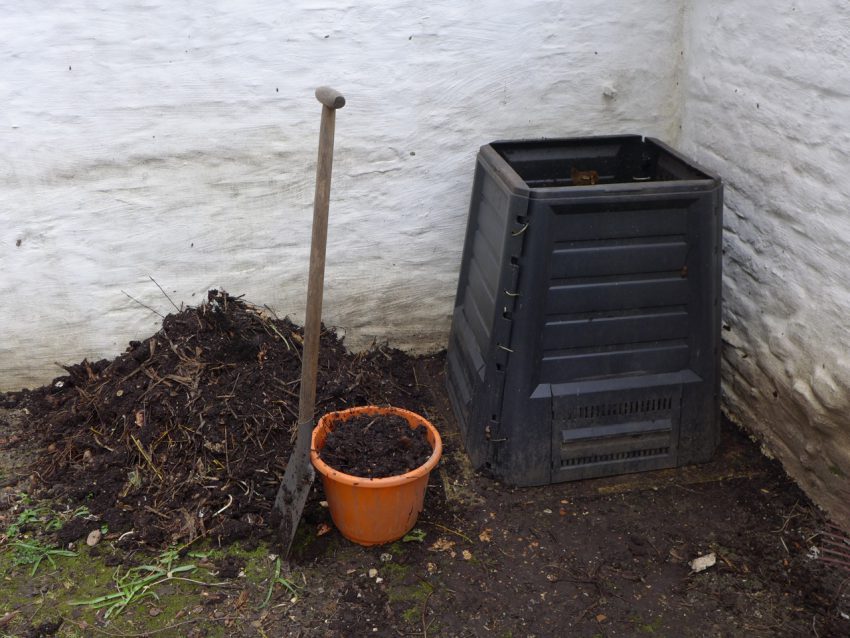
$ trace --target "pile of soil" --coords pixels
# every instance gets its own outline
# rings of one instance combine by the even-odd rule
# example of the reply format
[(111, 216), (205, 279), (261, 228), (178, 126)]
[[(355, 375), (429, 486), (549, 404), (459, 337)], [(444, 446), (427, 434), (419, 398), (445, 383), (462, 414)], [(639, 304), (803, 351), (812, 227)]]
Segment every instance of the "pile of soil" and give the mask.
[(426, 462), (433, 451), (426, 437), (425, 427), (411, 428), (404, 418), (394, 415), (360, 416), (336, 424), (334, 430), (328, 434), (324, 446), (319, 454), (323, 461), (335, 469), (349, 475), (372, 478), (384, 478), (404, 474), (418, 468)]
[[(126, 351), (114, 359), (63, 366), (67, 373), (40, 389), (8, 394), (3, 399), (6, 406), (26, 408), (39, 427), (36, 434), (43, 449), (32, 467), (44, 495), (87, 507), (115, 533), (134, 531), (124, 541), (159, 546), (209, 536), (223, 543), (267, 532), (271, 506), (292, 448), (298, 408), (302, 330), (287, 319), (278, 319), (269, 311), (213, 289), (204, 304), (166, 316), (159, 332), (143, 341), (131, 341)], [(322, 329), (316, 413), (369, 404), (390, 404), (421, 411), (423, 398), (406, 354), (378, 346), (365, 353), (350, 354), (333, 331)]]

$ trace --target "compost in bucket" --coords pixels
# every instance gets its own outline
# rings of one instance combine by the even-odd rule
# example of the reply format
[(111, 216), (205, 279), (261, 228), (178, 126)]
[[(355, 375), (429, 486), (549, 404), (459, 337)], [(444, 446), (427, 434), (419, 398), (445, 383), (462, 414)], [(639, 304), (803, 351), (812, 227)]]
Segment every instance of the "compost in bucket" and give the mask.
[(411, 428), (407, 420), (397, 415), (365, 415), (338, 422), (327, 436), (324, 446), (319, 453), (320, 457), (326, 464), (339, 471), (354, 476), (373, 478), (384, 478), (405, 474), (425, 464), (433, 450), (426, 437), (426, 429), (422, 427)]

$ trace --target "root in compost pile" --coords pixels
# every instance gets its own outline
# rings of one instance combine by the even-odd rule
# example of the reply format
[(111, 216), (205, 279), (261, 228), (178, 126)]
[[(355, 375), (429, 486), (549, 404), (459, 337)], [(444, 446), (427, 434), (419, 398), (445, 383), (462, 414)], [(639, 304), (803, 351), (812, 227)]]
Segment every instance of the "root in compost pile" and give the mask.
[[(123, 540), (158, 546), (188, 542), (203, 536), (222, 543), (267, 533), (271, 506), (291, 451), (297, 418), (302, 334), (298, 326), (224, 292), (212, 290), (205, 304), (166, 316), (160, 331), (143, 341), (131, 341), (125, 353), (110, 361), (84, 362), (63, 368), (68, 372), (43, 388), (9, 395), (15, 404), (28, 410), (43, 449), (32, 467), (47, 495), (85, 506)], [(423, 409), (426, 389), (417, 385), (410, 357), (398, 351), (377, 347), (365, 353), (349, 354), (333, 331), (322, 329), (316, 414), (360, 405), (377, 404)]]
[(382, 478), (404, 474), (423, 465), (431, 455), (432, 449), (427, 440), (424, 427), (411, 428), (404, 418), (394, 415), (359, 416), (336, 424), (334, 430), (329, 433), (320, 454), (323, 461), (334, 469), (353, 476), (373, 478)]

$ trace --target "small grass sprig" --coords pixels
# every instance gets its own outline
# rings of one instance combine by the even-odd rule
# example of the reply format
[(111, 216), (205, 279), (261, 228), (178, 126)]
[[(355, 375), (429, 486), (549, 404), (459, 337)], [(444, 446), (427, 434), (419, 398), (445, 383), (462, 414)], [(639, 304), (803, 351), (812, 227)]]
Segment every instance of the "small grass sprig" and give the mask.
[(298, 596), (298, 590), (302, 589), (292, 581), (286, 578), (281, 576), (281, 560), (279, 556), (275, 560), (273, 577), (271, 577), (266, 595), (259, 607), (261, 609), (265, 607), (269, 604), (275, 585), (280, 584), (294, 596)]
[(11, 543), (13, 550), (13, 561), (15, 565), (32, 565), (30, 575), (34, 576), (42, 562), (46, 559), (54, 569), (56, 565), (54, 557), (76, 557), (78, 553), (68, 550), (46, 546), (35, 540), (16, 540)]
[(40, 505), (39, 507), (29, 507), (20, 512), (14, 522), (10, 524), (6, 531), (6, 536), (10, 539), (16, 538), (20, 536), (27, 526), (31, 526), (37, 523), (42, 523), (44, 518), (48, 517), (51, 513), (49, 509)]

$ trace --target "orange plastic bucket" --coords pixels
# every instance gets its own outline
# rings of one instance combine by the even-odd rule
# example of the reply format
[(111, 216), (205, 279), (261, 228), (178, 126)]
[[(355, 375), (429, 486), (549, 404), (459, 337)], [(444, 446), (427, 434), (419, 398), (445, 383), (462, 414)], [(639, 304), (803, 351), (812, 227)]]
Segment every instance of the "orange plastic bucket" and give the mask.
[[(430, 422), (415, 413), (400, 408), (388, 407), (366, 406), (325, 414), (313, 431), (311, 445), (311, 460), (317, 471), (321, 474), (329, 508), (334, 524), (347, 539), (366, 546), (391, 542), (400, 538), (413, 528), (422, 509), (429, 475), (436, 466), (442, 454), (442, 443), (438, 432)], [(428, 460), (421, 466), (403, 475), (375, 479), (352, 476), (338, 471), (324, 463), (319, 456), (328, 434), (337, 424), (358, 416), (374, 416), (379, 415), (397, 415), (407, 420), (411, 428), (425, 427), (427, 439), (433, 451)]]

